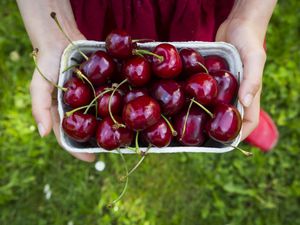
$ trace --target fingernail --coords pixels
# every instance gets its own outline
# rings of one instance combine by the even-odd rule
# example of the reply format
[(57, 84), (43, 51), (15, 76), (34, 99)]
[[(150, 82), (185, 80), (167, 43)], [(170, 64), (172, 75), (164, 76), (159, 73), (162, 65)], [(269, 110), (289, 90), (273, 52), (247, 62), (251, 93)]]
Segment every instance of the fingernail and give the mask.
[(41, 137), (44, 137), (45, 133), (45, 130), (42, 124), (40, 123), (38, 123), (38, 130)]
[(253, 100), (253, 95), (251, 94), (247, 94), (243, 99), (243, 104), (245, 107), (249, 107), (251, 104)]

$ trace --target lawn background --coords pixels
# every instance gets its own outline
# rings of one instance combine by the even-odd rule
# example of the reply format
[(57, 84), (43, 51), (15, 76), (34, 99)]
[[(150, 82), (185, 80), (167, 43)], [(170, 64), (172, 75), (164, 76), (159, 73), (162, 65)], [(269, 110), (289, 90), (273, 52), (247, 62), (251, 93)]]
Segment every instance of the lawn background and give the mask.
[[(300, 140), (300, 40), (300, 0), (279, 1), (269, 27), (267, 38), (268, 58), (264, 78), (264, 87), (262, 95), (262, 105), (272, 116), (278, 125), (281, 137), (278, 146), (272, 152), (265, 154), (254, 148), (242, 144), (242, 147), (255, 153), (253, 158), (247, 158), (235, 151), (225, 154), (196, 154), (150, 155), (139, 169), (131, 176), (128, 190), (123, 200), (110, 210), (105, 207), (107, 203), (116, 198), (122, 187), (116, 178), (125, 173), (118, 155), (100, 154), (97, 159), (106, 162), (106, 169), (102, 172), (97, 172), (93, 164), (84, 163), (74, 159), (57, 145), (54, 135), (41, 139), (38, 134), (31, 112), (29, 88), (33, 65), (30, 55), (32, 49), (14, 1), (1, 0), (0, 5), (0, 225), (67, 224), (116, 224), (121, 225), (184, 224), (241, 224), (245, 225), (264, 224), (286, 224), (300, 225), (300, 156), (299, 152)], [(51, 198), (47, 200), (44, 191), (45, 185), (49, 185), (52, 193)], [(128, 165), (133, 166), (137, 159), (132, 156), (126, 156)]]

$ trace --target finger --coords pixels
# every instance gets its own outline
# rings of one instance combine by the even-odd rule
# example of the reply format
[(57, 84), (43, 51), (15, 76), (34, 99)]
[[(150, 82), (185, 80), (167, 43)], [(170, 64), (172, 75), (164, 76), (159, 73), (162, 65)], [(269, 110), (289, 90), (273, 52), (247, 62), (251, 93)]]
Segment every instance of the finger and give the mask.
[(37, 70), (35, 70), (30, 86), (30, 92), (32, 100), (32, 113), (37, 124), (39, 133), (41, 137), (43, 137), (48, 134), (50, 133), (52, 126), (51, 115), (50, 111), (52, 99), (51, 98), (51, 94), (53, 90), (53, 86), (46, 81), (38, 74)]
[(248, 107), (252, 104), (253, 100), (257, 93), (260, 89), (262, 84), (262, 78), (263, 70), (266, 59), (266, 55), (264, 50), (259, 48), (258, 50), (250, 50), (252, 51), (243, 50), (246, 52), (241, 54), (246, 56), (242, 57), (242, 58), (244, 65), (244, 77), (239, 90), (239, 98), (244, 107)]
[[(60, 121), (57, 106), (58, 105), (54, 104), (53, 105), (51, 108), (51, 112), (53, 123), (53, 130), (57, 140), (60, 145), (61, 146), (62, 146), (60, 136), (60, 130), (59, 125), (60, 127)], [(94, 162), (96, 157), (95, 154), (88, 153), (84, 153), (70, 152), (70, 151), (68, 152), (76, 158), (83, 161), (90, 162)]]
[(260, 103), (260, 97), (261, 89), (260, 89), (253, 100), (253, 101), (250, 107), (245, 108), (245, 111), (243, 121), (242, 133), (242, 137), (241, 139), (243, 140), (250, 135), (250, 134), (257, 126), (259, 122)]

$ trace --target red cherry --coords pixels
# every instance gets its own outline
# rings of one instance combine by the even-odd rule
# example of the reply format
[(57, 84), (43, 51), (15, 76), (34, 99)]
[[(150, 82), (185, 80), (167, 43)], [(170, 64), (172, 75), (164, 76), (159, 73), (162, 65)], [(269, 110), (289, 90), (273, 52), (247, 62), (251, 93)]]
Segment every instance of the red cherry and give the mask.
[(229, 70), (229, 66), (226, 60), (220, 56), (216, 55), (208, 55), (210, 56), (205, 56), (205, 66), (210, 74), (212, 72), (214, 71), (221, 70)]
[(73, 108), (77, 108), (86, 105), (90, 103), (93, 97), (93, 93), (89, 85), (78, 78), (76, 77), (72, 77), (64, 84), (64, 88), (68, 88), (67, 89), (64, 93), (63, 97), (64, 101), (65, 104), (68, 105)]
[[(111, 150), (116, 149), (120, 147), (129, 146), (131, 143), (133, 139), (133, 132), (126, 128), (119, 128), (115, 129), (114, 127), (114, 123), (112, 119), (108, 117), (107, 117), (100, 121), (97, 131), (96, 136), (97, 144), (101, 147), (107, 150)], [(118, 122), (121, 122), (121, 119), (119, 117), (115, 117)]]
[(157, 147), (165, 147), (169, 145), (172, 139), (172, 136), (171, 131), (169, 127), (165, 121), (161, 118), (157, 123), (153, 125), (142, 131), (142, 135), (147, 142)]
[[(98, 115), (102, 117), (103, 118), (109, 116), (109, 102), (112, 92), (109, 92), (104, 94), (100, 97), (97, 100)], [(120, 113), (122, 105), (122, 97), (121, 95), (117, 90), (112, 97), (111, 106), (111, 110), (112, 114), (117, 115)], [(97, 89), (96, 92), (96, 96), (97, 96), (103, 92), (104, 92), (106, 88), (110, 88), (107, 85), (106, 86), (102, 86)]]
[(87, 142), (90, 138), (94, 136), (96, 129), (97, 125), (97, 121), (95, 117), (92, 115), (88, 114), (84, 114), (81, 112), (76, 111), (78, 112), (75, 112), (71, 115), (67, 117), (67, 116), (64, 117), (62, 123), (62, 127), (65, 133), (72, 139), (78, 142)]
[(124, 96), (123, 100), (123, 104), (126, 104), (131, 101), (141, 96), (145, 96), (149, 94), (148, 93), (147, 89), (132, 89), (131, 91), (127, 92), (128, 93)]
[(150, 80), (151, 76), (150, 65), (148, 61), (143, 57), (138, 56), (134, 56), (127, 60), (126, 61), (123, 66), (122, 72), (125, 77), (126, 77), (128, 81), (132, 86), (139, 87), (146, 85)]
[(196, 106), (192, 106), (189, 112), (187, 119), (186, 118), (188, 109), (186, 108), (178, 114), (173, 118), (174, 123), (174, 127), (177, 132), (177, 137), (178, 141), (184, 145), (189, 145), (193, 146), (197, 145), (201, 145), (205, 142), (206, 138), (206, 136), (204, 132), (205, 123), (207, 122), (208, 116), (205, 112)]
[(124, 31), (122, 30), (114, 30), (108, 35), (105, 42), (106, 42), (106, 49), (109, 54), (113, 57), (122, 59), (127, 58), (131, 56), (133, 51), (133, 46), (134, 48), (132, 41), (131, 36)]
[(183, 106), (185, 102), (185, 98), (184, 93), (179, 84), (176, 82), (172, 80), (157, 80), (153, 85), (151, 89), (151, 96), (155, 99), (157, 100), (161, 107), (163, 114), (169, 116), (169, 115), (173, 115), (180, 111), (180, 110)]
[(98, 51), (91, 55), (89, 59), (81, 64), (80, 67), (81, 72), (91, 81), (91, 83), (97, 86), (103, 84), (109, 79), (113, 76), (115, 69), (116, 66), (114, 61), (113, 60), (106, 52), (102, 51)]
[(235, 139), (238, 135), (240, 131), (242, 123), (242, 120), (240, 114), (237, 109), (233, 106), (221, 103), (216, 105), (214, 109), (213, 118), (209, 120), (207, 124), (206, 125), (206, 130), (209, 136), (213, 139), (220, 142), (225, 142), (223, 143), (229, 142)]
[(201, 72), (206, 72), (205, 68), (204, 67), (204, 59), (202, 55), (200, 53), (193, 49), (189, 48), (184, 48), (180, 50), (180, 54), (182, 61), (183, 67), (183, 71), (189, 74), (193, 74)]
[(210, 104), (217, 95), (218, 91), (217, 86), (217, 82), (211, 75), (204, 73), (197, 73), (199, 74), (192, 75), (186, 82), (185, 89), (185, 93), (192, 97), (195, 97), (195, 100), (204, 105), (206, 105)]
[(125, 105), (123, 109), (122, 118), (124, 122), (128, 128), (136, 131), (141, 130), (143, 130), (157, 123), (160, 118), (160, 109), (159, 105), (155, 100), (148, 96), (141, 96), (129, 102)]
[(238, 88), (238, 82), (236, 78), (228, 71), (224, 70), (221, 70), (213, 72), (211, 74), (218, 84), (218, 92), (217, 96), (214, 100), (214, 103), (225, 103), (227, 104), (232, 103), (232, 102), (237, 94)]
[(180, 73), (182, 69), (182, 64), (180, 56), (177, 50), (173, 45), (165, 43), (157, 45), (153, 51), (156, 55), (162, 56), (163, 57), (162, 61), (160, 58), (154, 57), (152, 59), (152, 69), (156, 76), (166, 79), (171, 79), (177, 77)]

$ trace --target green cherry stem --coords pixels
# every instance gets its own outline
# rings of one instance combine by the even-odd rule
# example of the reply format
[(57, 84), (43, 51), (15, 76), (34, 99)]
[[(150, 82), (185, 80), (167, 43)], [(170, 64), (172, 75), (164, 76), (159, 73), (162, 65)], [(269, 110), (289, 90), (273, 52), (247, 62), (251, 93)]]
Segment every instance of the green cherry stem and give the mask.
[(141, 49), (135, 49), (134, 51), (133, 49), (133, 54), (140, 55), (140, 54), (143, 55), (150, 55), (155, 57), (159, 59), (161, 63), (164, 59), (164, 57), (159, 55), (147, 50)]
[(36, 68), (38, 72), (47, 82), (51, 84), (55, 87), (63, 91), (67, 91), (67, 88), (62, 87), (56, 84), (50, 80), (43, 74), (38, 65), (37, 60), (37, 54), (39, 50), (36, 48), (35, 48), (32, 53), (32, 57)]
[[(70, 116), (75, 112), (83, 109), (88, 108), (91, 106), (89, 105), (85, 105), (87, 106), (82, 106), (74, 109), (70, 111), (66, 112), (66, 116), (69, 117)], [(88, 113), (86, 111), (85, 110), (84, 114)], [(96, 104), (92, 105), (93, 106)]]
[[(94, 87), (87, 77), (77, 68), (75, 68), (74, 71), (78, 77), (85, 80), (90, 86), (93, 92), (94, 96), (95, 97), (96, 97), (96, 93)], [(96, 104), (95, 108), (96, 118), (97, 116), (97, 110), (98, 112), (97, 108), (97, 104)]]
[(198, 65), (199, 65), (204, 69), (207, 74), (209, 73), (207, 69), (202, 63), (198, 62), (197, 61)]
[(136, 131), (135, 142), (135, 150), (137, 154), (140, 154), (139, 145), (138, 141), (139, 135), (139, 131)]
[(84, 113), (88, 113), (87, 112), (96, 100), (105, 94), (110, 92), (114, 90), (112, 88), (108, 88), (103, 92), (102, 92), (95, 97), (91, 102), (86, 109)]
[(144, 153), (143, 151), (143, 154), (141, 158), (135, 166), (130, 170), (126, 176), (120, 178), (122, 179), (119, 180), (123, 181), (131, 175), (141, 164), (145, 158), (147, 154), (147, 153), (150, 149), (151, 148), (151, 144)]
[(155, 42), (155, 40), (151, 39), (135, 39), (131, 41), (133, 42), (131, 43), (145, 42)]
[(235, 149), (241, 152), (242, 153), (247, 157), (249, 157), (253, 156), (253, 153), (246, 151), (237, 146), (230, 145), (224, 144)]
[(184, 136), (186, 130), (186, 126), (187, 122), (191, 107), (193, 103), (194, 98), (192, 98), (188, 107), (187, 113), (185, 119), (183, 128), (181, 138), (180, 136), (181, 141)]
[(127, 127), (123, 124), (121, 124), (117, 122), (112, 113), (111, 109), (112, 99), (114, 95), (114, 94), (120, 86), (127, 82), (129, 80), (125, 79), (114, 88), (112, 93), (109, 99), (108, 110), (109, 108), (109, 114), (114, 123), (115, 130), (116, 129), (117, 129), (121, 127)]
[(173, 136), (177, 136), (177, 132), (173, 127), (169, 120), (162, 114), (161, 115), (161, 116), (165, 121), (169, 127)]
[(212, 113), (205, 107), (200, 103), (195, 100), (193, 99), (195, 98), (191, 99), (191, 102), (195, 103), (197, 105), (201, 108), (208, 114), (209, 114), (210, 117), (213, 118), (213, 113)]
[(125, 176), (125, 180), (126, 178), (125, 184), (122, 191), (118, 197), (118, 198), (113, 201), (109, 204), (108, 203), (108, 208), (110, 208), (119, 201), (120, 201), (122, 197), (123, 197), (126, 192), (128, 185), (128, 180), (129, 182), (128, 175), (128, 169), (125, 158), (124, 157), (122, 153), (118, 148), (117, 150), (120, 155), (124, 165), (126, 175)]
[(65, 68), (62, 72), (63, 73), (67, 72), (69, 70), (78, 66), (79, 66), (79, 64), (76, 64), (69, 66)]
[(56, 13), (55, 12), (51, 12), (50, 15), (51, 17), (55, 22), (59, 29), (63, 34), (68, 41), (75, 47), (85, 60), (88, 60), (88, 57), (80, 50), (78, 46), (77, 47), (65, 32), (59, 22), (56, 16)]

